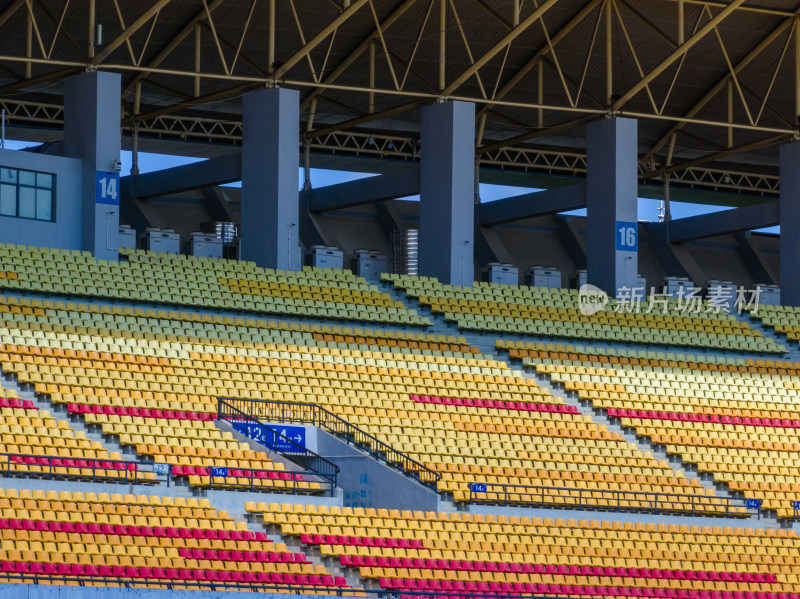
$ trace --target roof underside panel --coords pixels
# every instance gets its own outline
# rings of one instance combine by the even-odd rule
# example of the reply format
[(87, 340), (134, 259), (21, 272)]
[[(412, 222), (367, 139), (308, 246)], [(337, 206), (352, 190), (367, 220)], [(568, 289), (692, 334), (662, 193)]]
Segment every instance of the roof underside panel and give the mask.
[[(792, 137), (797, 126), (798, 0), (519, 0), (519, 14), (515, 14), (516, 0), (107, 0), (95, 2), (94, 21), (102, 27), (102, 39), (91, 47), (90, 0), (31, 0), (0, 0), (0, 101), (60, 104), (63, 78), (87, 69), (107, 69), (123, 74), (125, 118), (148, 122), (163, 116), (239, 121), (242, 95), (260, 86), (281, 85), (301, 90), (303, 121), (314, 115), (310, 135), (341, 129), (418, 136), (419, 108), (448, 96), (477, 102), (479, 148), (556, 146), (577, 152), (583, 151), (586, 122), (614, 113), (638, 118), (642, 159), (654, 170), (704, 160), (775, 165), (777, 144)], [(685, 9), (682, 25), (678, 18), (680, 4)], [(272, 32), (270, 6), (276, 6)]]

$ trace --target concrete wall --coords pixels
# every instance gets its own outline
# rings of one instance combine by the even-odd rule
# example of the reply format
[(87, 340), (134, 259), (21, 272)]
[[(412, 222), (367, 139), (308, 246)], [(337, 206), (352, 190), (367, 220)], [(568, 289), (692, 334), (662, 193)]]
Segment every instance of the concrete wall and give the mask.
[(300, 496), (278, 493), (214, 490), (197, 493), (190, 487), (172, 485), (168, 487), (164, 484), (151, 486), (145, 485), (129, 485), (106, 483), (94, 483), (52, 480), (15, 478), (7, 478), (0, 481), (0, 487), (7, 489), (53, 491), (118, 494), (130, 494), (163, 497), (188, 497), (207, 498), (215, 509), (228, 511), (233, 517), (243, 517), (245, 502), (290, 503), (313, 505), (342, 506), (342, 494), (338, 489), (334, 498), (328, 495), (318, 496)]
[(325, 458), (338, 465), (341, 470), (338, 481), (343, 491), (343, 505), (355, 507), (375, 507), (432, 511), (439, 509), (439, 496), (431, 490), (413, 481), (400, 472), (380, 463), (376, 460), (323, 431), (317, 430), (316, 439), (316, 451)]
[(55, 220), (51, 222), (0, 216), (0, 242), (5, 243), (42, 246), (63, 249), (82, 249), (83, 206), (82, 201), (82, 162), (76, 159), (45, 155), (28, 152), (0, 149), (0, 167), (16, 168), (56, 174)]

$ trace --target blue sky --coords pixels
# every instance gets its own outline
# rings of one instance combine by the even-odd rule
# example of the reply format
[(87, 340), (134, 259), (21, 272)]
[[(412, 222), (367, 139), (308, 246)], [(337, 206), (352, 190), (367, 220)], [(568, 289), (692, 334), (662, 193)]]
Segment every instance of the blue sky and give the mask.
[[(150, 172), (201, 161), (204, 159), (139, 152), (139, 168), (141, 173)], [(317, 169), (311, 169), (311, 178), (313, 187), (322, 187), (371, 176), (371, 174)], [(484, 184), (480, 184), (481, 201), (487, 202), (531, 192), (533, 189)], [(676, 202), (671, 203), (671, 214), (673, 219), (721, 211), (729, 208), (724, 207)], [(638, 220), (658, 222), (659, 201), (640, 197), (638, 211)], [(131, 151), (122, 151), (121, 156), (123, 176), (131, 172)], [(5, 146), (10, 149), (18, 149), (35, 145), (31, 143), (8, 140)], [(572, 215), (585, 216), (585, 208), (567, 213)], [(779, 234), (779, 227), (773, 227), (759, 231)], [(231, 187), (239, 187), (241, 183), (231, 183)], [(418, 195), (406, 199), (419, 200)], [(303, 180), (303, 172), (300, 168), (300, 179)]]

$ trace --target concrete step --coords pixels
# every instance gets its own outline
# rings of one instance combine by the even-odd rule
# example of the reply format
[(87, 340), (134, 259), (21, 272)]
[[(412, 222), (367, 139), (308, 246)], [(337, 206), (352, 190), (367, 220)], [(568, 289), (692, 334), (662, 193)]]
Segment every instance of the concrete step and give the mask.
[[(588, 416), (611, 432), (619, 434), (628, 442), (638, 447), (658, 460), (669, 462), (672, 467), (680, 470), (683, 465), (680, 460), (670, 455), (663, 449), (653, 445), (646, 439), (636, 436), (634, 432), (624, 428), (606, 416), (605, 411), (596, 409), (590, 404), (580, 401), (577, 396), (566, 391), (562, 386), (552, 382), (550, 378), (545, 375), (534, 374), (526, 371), (521, 371), (523, 375), (533, 380), (569, 405), (575, 407), (580, 413)], [(682, 472), (687, 478), (698, 481), (705, 489), (717, 492), (718, 490), (715, 484), (704, 477), (691, 472)]]
[[(740, 315), (736, 314), (738, 319), (746, 323), (752, 328), (759, 332), (765, 337), (783, 346), (787, 349), (787, 353), (781, 356), (774, 357), (775, 359), (782, 360), (786, 360), (796, 362), (800, 362), (800, 344), (796, 341), (789, 340), (786, 335), (775, 332), (773, 328), (763, 325), (761, 320), (750, 318), (747, 314)], [(762, 359), (769, 356), (762, 356)]]
[[(608, 417), (605, 410), (595, 408), (589, 401), (581, 401), (576, 394), (566, 391), (562, 385), (554, 383), (548, 376), (535, 373), (515, 365), (511, 367), (518, 370), (522, 375), (535, 381), (555, 396), (561, 398), (566, 403), (576, 408), (581, 413), (588, 416), (611, 432), (618, 433), (628, 442), (634, 445), (647, 454), (648, 453), (658, 460), (668, 462), (673, 469), (687, 478), (699, 482), (702, 487), (713, 492), (719, 497), (730, 499), (741, 499), (741, 496), (730, 490), (726, 484), (715, 481), (712, 474), (701, 472), (694, 466), (685, 462), (678, 457), (670, 454), (661, 446), (652, 442), (649, 438), (636, 435), (635, 430), (623, 427), (614, 419)], [(768, 520), (765, 526), (769, 527), (780, 528), (784, 526), (777, 518), (769, 514), (762, 514), (760, 518)], [(753, 516), (758, 513), (752, 510)]]
[(288, 550), (297, 553), (303, 553), (314, 562), (324, 565), (326, 569), (331, 575), (344, 577), (348, 586), (355, 588), (363, 588), (365, 582), (360, 576), (358, 568), (351, 568), (342, 566), (338, 558), (330, 556), (323, 556), (318, 546), (306, 546), (301, 543), (299, 536), (280, 534), (279, 527), (269, 527), (265, 525), (260, 517), (251, 515), (248, 519), (248, 526), (251, 530), (266, 532), (269, 538), (276, 542), (285, 544)]
[(55, 418), (68, 421), (72, 429), (83, 432), (89, 440), (98, 442), (110, 451), (119, 453), (125, 459), (142, 461), (135, 452), (134, 448), (121, 445), (114, 436), (103, 434), (99, 427), (90, 426), (80, 415), (70, 415), (64, 405), (52, 402), (48, 396), (36, 392), (33, 385), (19, 382), (15, 375), (1, 371), (0, 376), (2, 380), (2, 385), (10, 390), (16, 391), (22, 399), (29, 400), (40, 410), (48, 410)]

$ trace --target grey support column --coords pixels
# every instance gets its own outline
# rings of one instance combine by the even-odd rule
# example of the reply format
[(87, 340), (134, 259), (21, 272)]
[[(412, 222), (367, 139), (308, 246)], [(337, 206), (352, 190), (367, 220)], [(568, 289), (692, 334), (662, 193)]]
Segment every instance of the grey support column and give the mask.
[(446, 102), (427, 106), (422, 109), (421, 136), (422, 141), (420, 175), (420, 274), (438, 278), (441, 282), (456, 285), (471, 286), (474, 279), (474, 249), (475, 111), (474, 104), (463, 102)]
[(253, 261), (261, 267), (295, 270), (300, 268), (299, 224), (299, 91), (277, 88), (259, 90), (246, 95), (243, 100), (241, 259)]
[(781, 304), (787, 306), (800, 306), (800, 141), (780, 146), (780, 191), (779, 208), (780, 230), (780, 294)]
[[(97, 259), (118, 259), (119, 199), (119, 164), (121, 144), (121, 78), (119, 74), (104, 72), (88, 72), (66, 79), (64, 91), (64, 156), (83, 160), (82, 194), (83, 202), (83, 248), (92, 252)], [(58, 198), (56, 198), (56, 210), (58, 210)]]
[(612, 118), (592, 123), (587, 127), (587, 256), (588, 282), (602, 289), (612, 297), (617, 296), (617, 290), (623, 286), (636, 287), (638, 264), (637, 255), (638, 245), (637, 122), (631, 119)]

